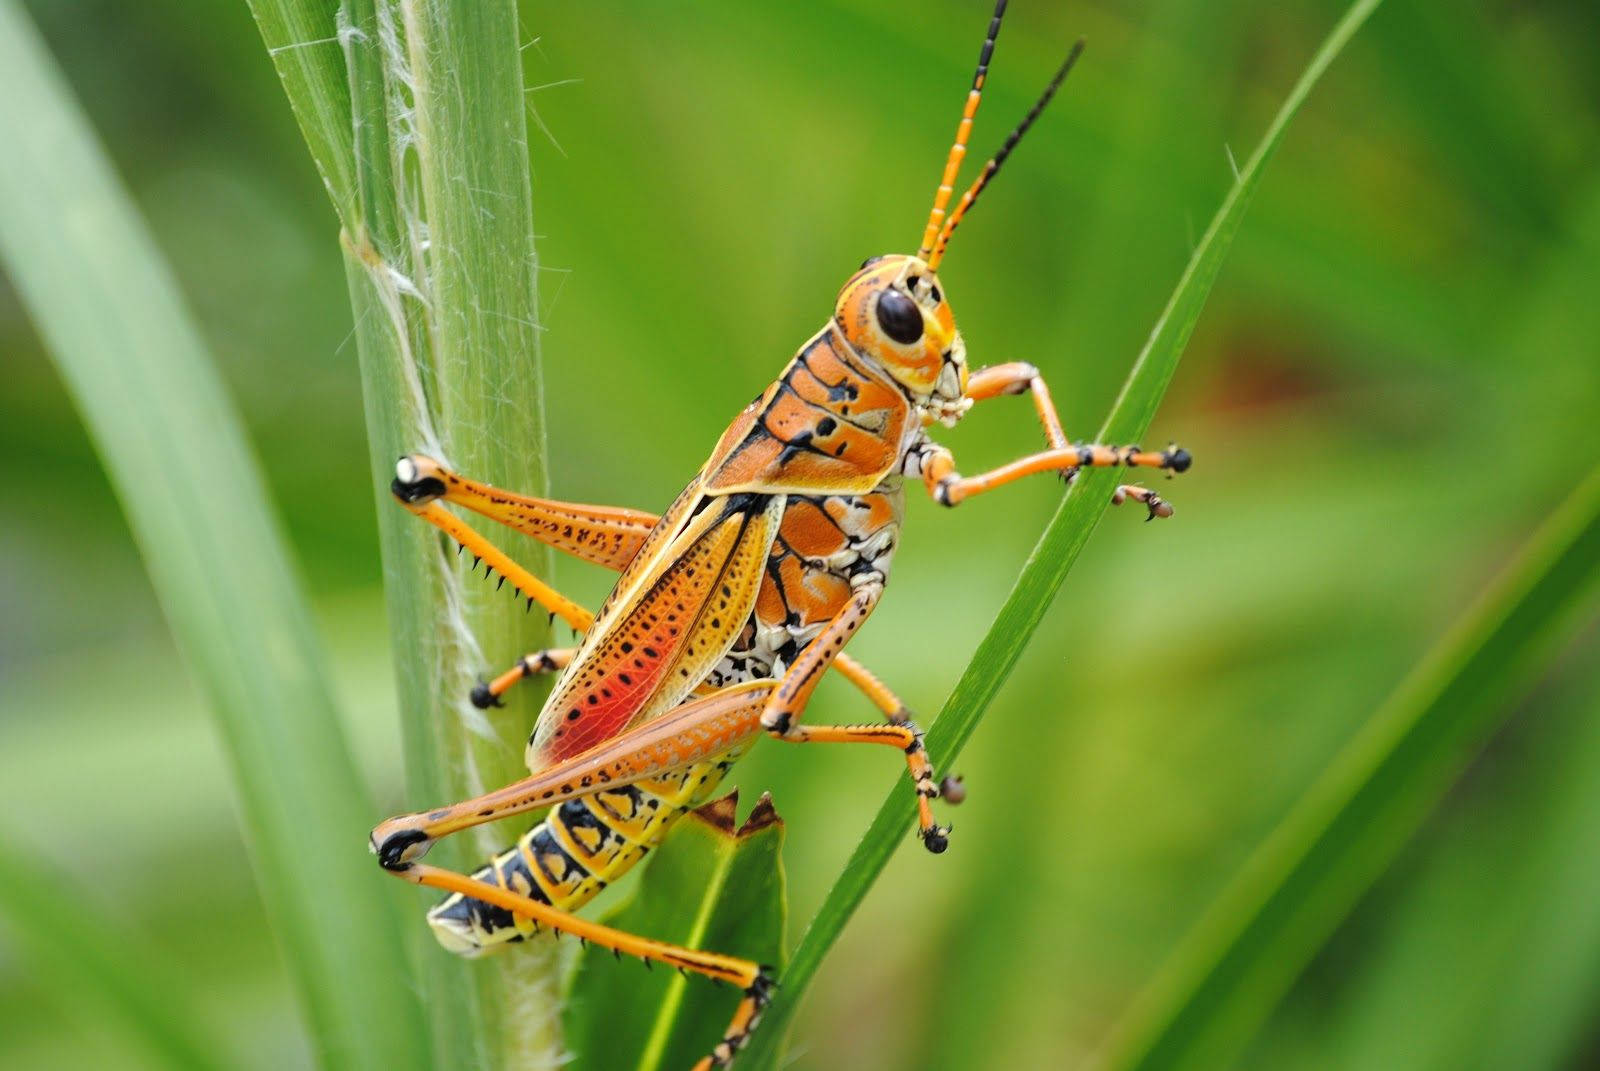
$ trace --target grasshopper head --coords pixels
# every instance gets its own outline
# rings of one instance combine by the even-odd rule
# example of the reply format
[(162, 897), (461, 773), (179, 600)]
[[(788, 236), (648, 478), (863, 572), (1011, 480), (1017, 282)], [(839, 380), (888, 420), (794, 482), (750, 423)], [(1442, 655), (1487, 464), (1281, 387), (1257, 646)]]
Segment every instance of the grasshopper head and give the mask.
[(855, 352), (881, 367), (919, 403), (939, 418), (948, 421), (959, 417), (967, 381), (964, 346), (940, 282), (924, 260), (916, 256), (894, 255), (870, 258), (844, 285), (836, 302), (835, 320)]

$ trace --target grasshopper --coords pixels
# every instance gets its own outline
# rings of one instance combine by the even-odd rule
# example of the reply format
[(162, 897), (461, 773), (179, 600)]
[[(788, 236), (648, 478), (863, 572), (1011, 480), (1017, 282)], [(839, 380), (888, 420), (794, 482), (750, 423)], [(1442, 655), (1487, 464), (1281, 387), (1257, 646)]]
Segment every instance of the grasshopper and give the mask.
[[(724, 431), (706, 463), (660, 517), (626, 508), (572, 504), (503, 491), (462, 476), (427, 455), (402, 456), (391, 488), (399, 503), (441, 530), (582, 636), (576, 648), (537, 651), (471, 693), (475, 706), (488, 707), (526, 676), (559, 673), (527, 744), (529, 777), (473, 800), (386, 820), (370, 836), (381, 865), (400, 878), (449, 893), (427, 917), (443, 946), (470, 957), (525, 939), (542, 928), (736, 985), (744, 994), (723, 1037), (696, 1068), (727, 1067), (754, 1030), (774, 983), (771, 969), (730, 955), (675, 946), (587, 921), (573, 913), (640, 860), (678, 818), (707, 799), (733, 763), (762, 734), (790, 743), (886, 744), (901, 753), (918, 797), (918, 834), (928, 851), (944, 852), (950, 829), (935, 822), (931, 803), (940, 793), (920, 732), (893, 691), (842, 649), (879, 604), (901, 534), (905, 480), (919, 480), (936, 502), (949, 507), (1028, 475), (1051, 472), (1070, 480), (1086, 466), (1136, 466), (1183, 473), (1191, 463), (1186, 450), (1069, 443), (1038, 368), (1018, 361), (971, 371), (938, 270), (955, 229), (1061, 85), (1082, 50), (1078, 41), (1030, 111), (955, 204), (950, 205), (1006, 5), (995, 7), (918, 252), (869, 258), (843, 285), (827, 322)], [(961, 476), (951, 452), (928, 435), (934, 425), (953, 426), (978, 401), (1030, 394), (1047, 448), (980, 475)], [(598, 612), (591, 612), (547, 586), (445, 507), (459, 506), (621, 575)], [(527, 833), (469, 877), (420, 861), (432, 842), (468, 827), (545, 807), (549, 813)], [(812, 725), (800, 719), (822, 674), (832, 668), (852, 682), (885, 717), (876, 724)], [(1123, 485), (1112, 501), (1138, 500), (1153, 518), (1171, 516), (1171, 506), (1143, 486)]]

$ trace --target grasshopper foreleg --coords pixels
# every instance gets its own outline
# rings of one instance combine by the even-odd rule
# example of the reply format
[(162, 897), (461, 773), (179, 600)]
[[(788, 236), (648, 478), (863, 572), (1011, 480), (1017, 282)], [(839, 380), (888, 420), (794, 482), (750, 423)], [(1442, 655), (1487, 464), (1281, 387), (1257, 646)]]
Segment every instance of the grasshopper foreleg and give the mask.
[[(1026, 476), (1044, 472), (1058, 472), (1069, 481), (1081, 468), (1120, 466), (1157, 468), (1180, 474), (1190, 468), (1191, 458), (1187, 451), (1175, 446), (1163, 451), (1148, 451), (1135, 446), (1110, 446), (1091, 444), (1052, 449), (1029, 455), (979, 475), (964, 477), (955, 471), (954, 457), (946, 447), (934, 444), (921, 457), (921, 474), (929, 495), (942, 505), (954, 506), (968, 498), (994, 489)], [(1158, 504), (1151, 510), (1154, 516), (1171, 516), (1171, 507), (1148, 491), (1135, 485), (1119, 487), (1115, 501), (1134, 496), (1148, 505), (1151, 498)]]
[[(1070, 481), (1082, 467), (1124, 466), (1163, 469), (1171, 473), (1184, 473), (1193, 462), (1187, 451), (1174, 445), (1163, 451), (1148, 451), (1135, 446), (1069, 444), (1043, 378), (1032, 364), (1016, 362), (981, 369), (971, 374), (965, 397), (973, 402), (1030, 392), (1049, 448), (976, 476), (963, 477), (955, 471), (953, 454), (943, 446), (931, 445), (920, 459), (920, 471), (929, 494), (942, 505), (953, 506), (966, 499), (1032, 474), (1053, 471)], [(1150, 519), (1172, 516), (1172, 506), (1151, 492), (1137, 485), (1121, 485), (1113, 494), (1113, 505), (1132, 497), (1146, 505)]]

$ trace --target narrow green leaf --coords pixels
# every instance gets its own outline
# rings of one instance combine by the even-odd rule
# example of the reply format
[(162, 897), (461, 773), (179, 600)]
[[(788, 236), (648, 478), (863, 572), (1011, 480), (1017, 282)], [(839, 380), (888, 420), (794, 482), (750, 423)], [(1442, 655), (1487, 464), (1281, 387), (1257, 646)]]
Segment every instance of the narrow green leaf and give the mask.
[(8, 102), (0, 117), (6, 161), (0, 168), (0, 254), (82, 414), (122, 504), (177, 642), (209, 701), (230, 760), (261, 892), (323, 1060), (342, 1067), (416, 1067), (421, 1049), (420, 1012), (400, 947), (392, 898), (374, 883), (362, 846), (374, 812), (355, 772), (326, 683), (314, 630), (238, 418), (162, 259), (39, 39), (13, 0), (0, 1), (0, 68), (7, 72)]
[(1387, 1071), (1574, 1067), (1593, 1023), (1593, 997), (1600, 985), (1600, 854), (1573, 849), (1588, 842), (1600, 802), (1600, 693), (1600, 631), (1591, 627), (1558, 661), (1491, 744), (1492, 751), (1470, 769), (1356, 911), (1317, 955), (1338, 959), (1337, 981), (1291, 989), (1282, 1011), (1267, 1022), (1249, 1051), (1273, 1056), (1244, 1062), (1261, 1066), (1383, 1068)]
[[(629, 900), (607, 916), (606, 923), (632, 933), (777, 965), (782, 954), (787, 910), (781, 852), (784, 827), (765, 795), (742, 828), (735, 829), (736, 792), (687, 816), (669, 834)], [(582, 1069), (634, 1068), (638, 1071), (679, 1071), (705, 1056), (723, 1035), (741, 995), (735, 990), (661, 968), (649, 972), (634, 959), (617, 960), (606, 949), (588, 948), (581, 960), (581, 973), (570, 997), (566, 1019), (568, 1043)]]
[(1598, 467), (1546, 523), (1497, 582), (1415, 670), (1270, 835), (1180, 946), (1113, 1036), (1105, 1066), (1114, 1070), (1218, 1066), (1246, 1042), (1322, 942), (1392, 860), (1489, 735), (1513, 710), (1512, 700), (1534, 681), (1592, 604), (1600, 574), (1600, 472)]
[[(1282, 140), (1288, 125), (1320, 77), (1381, 0), (1357, 0), (1330, 34), (1294, 86), (1201, 239), (1100, 432), (1100, 441), (1135, 441), (1146, 433), (1258, 184), (1265, 165)], [(1109, 472), (1087, 472), (1070, 487), (990, 628), (927, 735), (928, 751), (937, 768), (946, 769), (967, 742), (995, 694), (999, 691), (1106, 508), (1114, 478)], [(901, 783), (891, 792), (802, 937), (772, 1008), (745, 1058), (747, 1069), (776, 1069), (786, 1027), (824, 957), (897, 847), (906, 840), (916, 811), (911, 787)]]
[(177, 969), (125, 925), (111, 925), (103, 918), (104, 908), (77, 893), (69, 876), (23, 859), (15, 845), (0, 839), (0, 935), (11, 935), (3, 945), (37, 988), (52, 993), (60, 1004), (84, 1016), (121, 1025), (134, 1046), (166, 1068), (209, 1069), (236, 1065), (237, 1057), (224, 1051), (208, 1033), (188, 999), (189, 991)]
[[(1572, 734), (1561, 738), (1549, 768), (1528, 772), (1546, 781), (1530, 830), (1536, 830), (1503, 865), (1506, 880), (1484, 912), (1474, 916), (1474, 925), (1490, 919), (1488, 938), (1501, 952), (1502, 972), (1465, 970), (1479, 981), (1478, 1017), (1464, 1015), (1456, 1021), (1448, 1057), (1435, 1066), (1528, 1067), (1575, 1066), (1580, 1049), (1592, 1035), (1593, 995), (1600, 990), (1600, 917), (1592, 908), (1600, 899), (1600, 855), (1573, 849), (1592, 835), (1594, 816), (1600, 812), (1600, 717), (1600, 680), (1600, 675), (1574, 690)], [(1496, 977), (1492, 992), (1486, 992), (1482, 980)], [(1488, 1040), (1482, 1046), (1471, 1041), (1475, 1032)], [(1591, 659), (1600, 655), (1591, 644)]]
[(342, 47), (340, 14), (338, 0), (248, 0), (268, 53), (284, 84), (291, 105), (313, 159), (341, 218), (352, 215), (355, 207), (354, 160), (350, 104)]

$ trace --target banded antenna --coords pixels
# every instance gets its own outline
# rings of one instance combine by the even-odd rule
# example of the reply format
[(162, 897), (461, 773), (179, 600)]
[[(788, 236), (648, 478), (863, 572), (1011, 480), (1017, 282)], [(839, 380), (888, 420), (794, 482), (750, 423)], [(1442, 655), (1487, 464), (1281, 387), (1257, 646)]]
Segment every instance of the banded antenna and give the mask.
[(1007, 5), (1007, 0), (997, 0), (980, 53), (971, 88), (967, 96), (954, 141), (950, 149), (918, 252), (918, 258), (927, 259), (932, 252), (946, 216), (946, 209), (953, 194), (954, 183), (967, 149), (967, 143), (981, 98), (989, 64)]
[(1085, 43), (1081, 38), (1074, 44), (1062, 64), (1030, 110), (1007, 137), (998, 152), (991, 158), (948, 216), (946, 210), (953, 192), (954, 182), (967, 148), (966, 143), (980, 99), (994, 45), (1006, 6), (1006, 0), (998, 0), (981, 53), (972, 88), (969, 93), (954, 143), (950, 151), (918, 254), (932, 270), (937, 270), (956, 228), (1053, 97), (1083, 51)]

